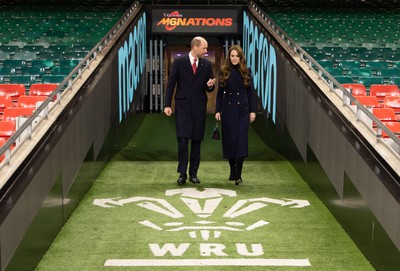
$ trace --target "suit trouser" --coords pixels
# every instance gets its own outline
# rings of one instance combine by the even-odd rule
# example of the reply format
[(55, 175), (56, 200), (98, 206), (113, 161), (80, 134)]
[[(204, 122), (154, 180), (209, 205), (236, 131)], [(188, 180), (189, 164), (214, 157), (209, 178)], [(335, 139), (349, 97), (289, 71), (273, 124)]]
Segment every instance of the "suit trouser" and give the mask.
[[(178, 142), (178, 165), (177, 172), (182, 174), (186, 174), (188, 163), (188, 145), (189, 139), (187, 138), (179, 137), (177, 138)], [(189, 171), (189, 175), (192, 176), (197, 176), (197, 172), (199, 167), (200, 161), (200, 154), (201, 140), (191, 140), (190, 160)]]

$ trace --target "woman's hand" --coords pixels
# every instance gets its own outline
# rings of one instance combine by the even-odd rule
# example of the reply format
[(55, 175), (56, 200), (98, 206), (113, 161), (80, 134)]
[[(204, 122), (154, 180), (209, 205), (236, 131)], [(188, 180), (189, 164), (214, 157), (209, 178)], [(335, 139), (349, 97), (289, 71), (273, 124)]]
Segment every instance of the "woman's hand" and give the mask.
[(218, 121), (222, 120), (221, 119), (221, 115), (218, 111), (216, 114), (215, 112), (215, 119)]
[(256, 118), (256, 114), (254, 112), (250, 112), (249, 117), (249, 122), (252, 123)]

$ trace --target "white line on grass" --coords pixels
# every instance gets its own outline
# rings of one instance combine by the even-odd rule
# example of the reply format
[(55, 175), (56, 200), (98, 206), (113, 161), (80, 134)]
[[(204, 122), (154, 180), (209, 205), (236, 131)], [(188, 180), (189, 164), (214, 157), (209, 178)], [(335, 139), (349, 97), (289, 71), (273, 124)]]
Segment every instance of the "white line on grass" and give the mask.
[(105, 262), (104, 266), (311, 266), (310, 260), (306, 259), (174, 259), (109, 259)]

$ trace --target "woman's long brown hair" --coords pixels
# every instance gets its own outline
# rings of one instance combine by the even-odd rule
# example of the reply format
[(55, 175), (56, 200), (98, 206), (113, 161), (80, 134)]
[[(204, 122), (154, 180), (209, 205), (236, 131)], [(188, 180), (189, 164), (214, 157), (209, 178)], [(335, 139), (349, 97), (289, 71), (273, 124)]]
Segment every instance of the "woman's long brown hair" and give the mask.
[(225, 60), (224, 64), (222, 65), (221, 70), (219, 77), (219, 83), (223, 86), (225, 86), (225, 83), (229, 76), (232, 68), (233, 66), (230, 60), (230, 55), (232, 50), (235, 50), (238, 54), (240, 61), (238, 65), (238, 69), (243, 79), (244, 85), (247, 88), (250, 84), (250, 76), (249, 71), (246, 65), (246, 62), (242, 48), (238, 45), (234, 45), (230, 47), (228, 51), (228, 55)]

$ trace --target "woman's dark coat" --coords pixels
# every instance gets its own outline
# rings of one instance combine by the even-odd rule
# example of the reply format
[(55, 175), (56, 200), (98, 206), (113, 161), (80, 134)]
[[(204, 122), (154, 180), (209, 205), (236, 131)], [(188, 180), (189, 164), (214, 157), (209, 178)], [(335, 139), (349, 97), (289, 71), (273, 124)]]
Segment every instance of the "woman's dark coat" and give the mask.
[(214, 87), (210, 88), (207, 85), (208, 80), (214, 78), (212, 68), (212, 64), (207, 59), (201, 58), (198, 61), (198, 66), (195, 76), (193, 73), (189, 57), (189, 55), (186, 55), (175, 59), (169, 77), (166, 90), (165, 105), (167, 107), (171, 107), (175, 85), (176, 85), (175, 104), (176, 136), (187, 138), (194, 140), (203, 140), (205, 131), (205, 124), (207, 100), (207, 96), (206, 92), (210, 92), (214, 90)]
[(225, 159), (229, 159), (248, 156), (248, 140), (249, 118), (249, 112), (256, 112), (256, 107), (254, 89), (251, 77), (250, 82), (250, 86), (246, 88), (244, 85), (242, 77), (236, 66), (233, 66), (224, 86), (220, 84), (217, 96), (216, 107), (216, 112), (221, 112), (221, 128), (222, 138), (223, 156)]

